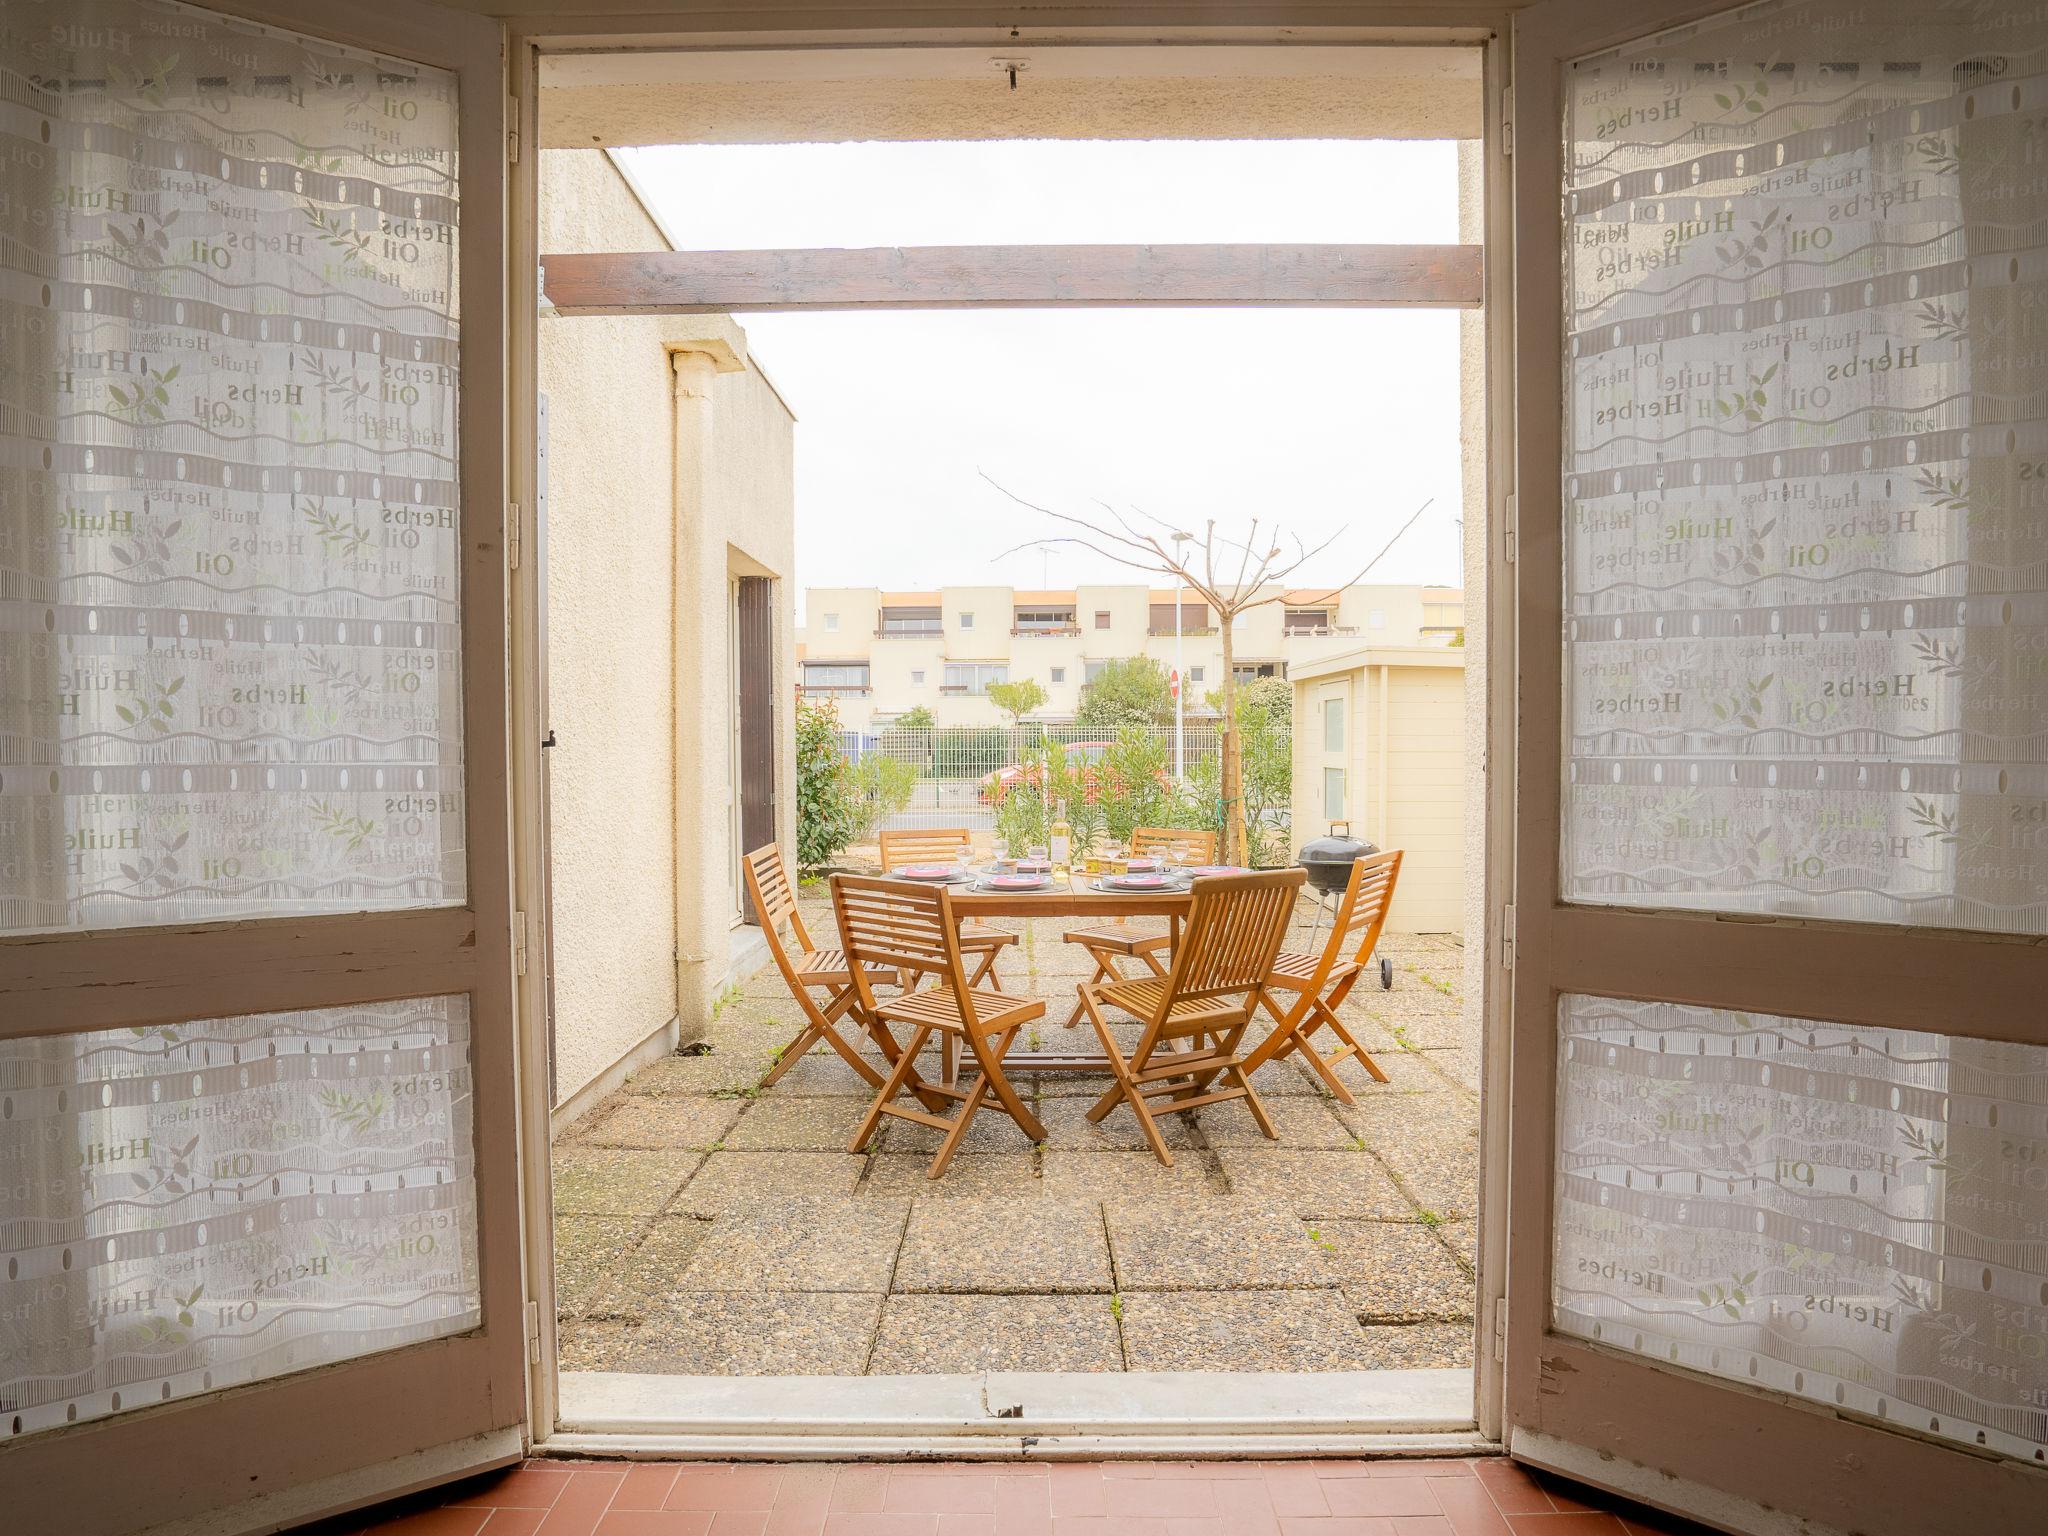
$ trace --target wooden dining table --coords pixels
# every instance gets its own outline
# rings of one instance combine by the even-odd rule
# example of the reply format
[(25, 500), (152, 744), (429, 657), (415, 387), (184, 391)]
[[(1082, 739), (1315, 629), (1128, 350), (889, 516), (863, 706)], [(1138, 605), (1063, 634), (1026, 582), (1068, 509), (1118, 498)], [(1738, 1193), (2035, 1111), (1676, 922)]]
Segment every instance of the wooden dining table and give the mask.
[[(1120, 891), (1095, 888), (1098, 877), (1076, 872), (1065, 877), (1053, 876), (1051, 888), (1038, 891), (993, 891), (979, 888), (981, 875), (974, 884), (958, 883), (950, 887), (955, 915), (970, 919), (997, 917), (1047, 917), (1077, 919), (1084, 922), (1125, 917), (1167, 917), (1171, 948), (1179, 945), (1181, 925), (1191, 905), (1192, 893), (1188, 884), (1159, 891)], [(1109, 1072), (1109, 1059), (1098, 1046), (1091, 1048), (1012, 1050), (1003, 1058), (1005, 1070), (1021, 1072), (1076, 1071)]]

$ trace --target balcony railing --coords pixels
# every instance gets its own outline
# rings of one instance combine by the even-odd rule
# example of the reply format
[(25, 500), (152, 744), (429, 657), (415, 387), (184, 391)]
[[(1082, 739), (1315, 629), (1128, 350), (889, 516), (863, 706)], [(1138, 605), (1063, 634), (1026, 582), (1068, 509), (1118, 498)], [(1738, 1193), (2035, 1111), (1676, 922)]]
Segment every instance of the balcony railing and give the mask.
[(1216, 626), (1184, 627), (1177, 631), (1170, 623), (1163, 626), (1153, 626), (1148, 629), (1148, 634), (1153, 637), (1171, 638), (1177, 634), (1184, 638), (1192, 638), (1213, 636), (1218, 633)]
[(875, 631), (875, 638), (940, 638), (943, 634), (943, 622), (938, 620), (925, 621), (900, 621), (881, 625)]
[(1025, 624), (1013, 626), (1011, 632), (1012, 636), (1078, 636), (1081, 632), (1080, 625), (1069, 623), (1067, 624)]
[(867, 695), (873, 691), (871, 685), (847, 684), (829, 684), (801, 682), (797, 685), (799, 693), (806, 696), (854, 696)]

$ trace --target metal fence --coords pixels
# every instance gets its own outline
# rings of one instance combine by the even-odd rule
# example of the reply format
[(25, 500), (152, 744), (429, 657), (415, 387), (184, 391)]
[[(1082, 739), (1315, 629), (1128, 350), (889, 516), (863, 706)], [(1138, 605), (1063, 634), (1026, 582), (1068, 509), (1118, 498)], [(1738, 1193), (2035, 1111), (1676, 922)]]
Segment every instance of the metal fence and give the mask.
[[(976, 831), (992, 831), (1002, 784), (1019, 779), (1026, 754), (1050, 739), (1065, 747), (1069, 761), (1096, 761), (1113, 743), (1115, 733), (1071, 725), (1010, 727), (887, 728), (878, 732), (841, 732), (841, 752), (859, 770), (864, 760), (877, 757), (908, 766), (916, 775), (906, 804), (881, 818), (878, 830), (963, 826)], [(1220, 755), (1220, 732), (1212, 721), (1186, 725), (1182, 739), (1184, 769), (1193, 773), (1205, 759), (1213, 763)], [(1174, 731), (1170, 726), (1145, 729), (1162, 747), (1169, 772), (1173, 763)]]

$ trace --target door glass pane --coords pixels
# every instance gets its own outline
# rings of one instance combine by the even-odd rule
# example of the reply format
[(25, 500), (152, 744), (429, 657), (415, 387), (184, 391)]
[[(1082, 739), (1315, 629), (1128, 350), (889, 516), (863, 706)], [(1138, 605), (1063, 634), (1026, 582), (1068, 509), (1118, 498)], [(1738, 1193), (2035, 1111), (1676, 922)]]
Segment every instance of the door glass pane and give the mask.
[(0, 1439), (246, 1383), (479, 1326), (469, 1010), (465, 997), (444, 997), (0, 1042)]
[(460, 727), (456, 414), (456, 85), (451, 75), (156, 0), (95, 3), (87, 25), (72, 0), (8, 0), (0, 16), (9, 108), (0, 167), (0, 371), (9, 391), (0, 432), (0, 932), (457, 903), (465, 898)]
[(2048, 1048), (1667, 1004), (1568, 996), (1562, 1000), (1553, 1327), (1647, 1357), (2032, 1461), (2048, 1459)]
[(1574, 901), (1780, 913), (2029, 933), (2048, 932), (2048, 198), (2046, 34), (2035, 11), (2013, 3), (1944, 7), (1883, 0), (1870, 5), (1755, 5), (1579, 63), (1567, 73), (1566, 328), (1567, 715), (1562, 889)]

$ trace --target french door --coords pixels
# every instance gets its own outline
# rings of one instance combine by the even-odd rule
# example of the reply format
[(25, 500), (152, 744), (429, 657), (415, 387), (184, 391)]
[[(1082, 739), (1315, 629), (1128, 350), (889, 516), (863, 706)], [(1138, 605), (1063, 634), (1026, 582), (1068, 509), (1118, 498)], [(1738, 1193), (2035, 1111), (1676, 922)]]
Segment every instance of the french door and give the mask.
[(1900, 1536), (2037, 1529), (2048, 1506), (2048, 675), (2048, 17), (2025, 3), (1780, 0), (1745, 7), (1551, 0), (1519, 14), (1513, 31), (1519, 694), (1507, 1423), (1514, 1454), (1748, 1531), (1834, 1529)]
[(355, 3), (0, 0), (0, 378), (0, 1480), (20, 1530), (117, 1533), (148, 1526), (275, 1527), (521, 1453), (527, 1352), (520, 1282), (506, 752), (504, 77), (497, 25), (410, 0)]

